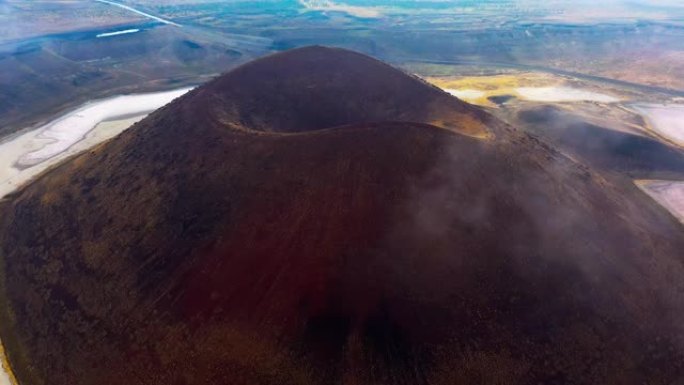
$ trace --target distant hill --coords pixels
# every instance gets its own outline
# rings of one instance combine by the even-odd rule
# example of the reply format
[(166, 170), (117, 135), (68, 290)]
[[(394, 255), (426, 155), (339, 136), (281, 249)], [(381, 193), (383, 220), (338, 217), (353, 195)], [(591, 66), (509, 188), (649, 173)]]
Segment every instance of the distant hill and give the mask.
[(349, 51), (310, 46), (270, 56), (242, 66), (174, 101), (111, 141), (65, 163), (11, 197), (0, 209), (0, 334), (21, 385), (156, 384), (672, 384), (684, 378), (684, 232), (678, 222), (637, 190), (618, 187), (539, 141), (504, 124), (485, 113), (376, 60)]

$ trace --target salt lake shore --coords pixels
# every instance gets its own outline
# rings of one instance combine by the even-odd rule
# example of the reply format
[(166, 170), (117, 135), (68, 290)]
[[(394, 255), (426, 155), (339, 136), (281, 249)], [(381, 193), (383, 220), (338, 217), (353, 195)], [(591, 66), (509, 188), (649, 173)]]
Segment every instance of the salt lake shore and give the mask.
[(684, 148), (684, 104), (638, 104), (633, 107), (647, 119), (652, 130), (673, 143)]
[(83, 151), (117, 135), (148, 114), (189, 91), (192, 88), (183, 88), (177, 90), (144, 94), (124, 95), (90, 102), (42, 126), (10, 139), (0, 142), (0, 198), (6, 196), (50, 167), (68, 157)]

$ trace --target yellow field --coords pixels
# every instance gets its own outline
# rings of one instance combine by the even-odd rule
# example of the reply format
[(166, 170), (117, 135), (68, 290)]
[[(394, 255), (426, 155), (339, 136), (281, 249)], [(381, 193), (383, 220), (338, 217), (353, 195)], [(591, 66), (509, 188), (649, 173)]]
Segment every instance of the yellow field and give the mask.
[(522, 87), (544, 87), (559, 86), (565, 83), (564, 79), (550, 75), (535, 73), (523, 73), (519, 74), (508, 74), (489, 76), (471, 76), (461, 77), (457, 76), (441, 77), (425, 77), (426, 81), (444, 90), (457, 90), (464, 91), (464, 95), (458, 97), (470, 103), (485, 106), (496, 106), (487, 99), (492, 96), (517, 95), (516, 89)]

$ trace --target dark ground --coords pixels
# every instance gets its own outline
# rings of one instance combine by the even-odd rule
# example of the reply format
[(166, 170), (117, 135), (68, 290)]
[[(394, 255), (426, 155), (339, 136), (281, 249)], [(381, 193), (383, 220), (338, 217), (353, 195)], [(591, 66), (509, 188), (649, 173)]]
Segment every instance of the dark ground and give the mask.
[[(674, 384), (684, 376), (683, 234), (681, 225), (636, 188), (619, 185), (526, 134), (510, 128), (484, 112), (372, 59), (345, 51), (315, 47), (272, 56), (237, 69), (166, 106), (115, 139), (69, 161), (15, 194), (0, 209), (1, 336), (21, 384), (373, 384)], [(495, 137), (476, 140), (485, 131)]]

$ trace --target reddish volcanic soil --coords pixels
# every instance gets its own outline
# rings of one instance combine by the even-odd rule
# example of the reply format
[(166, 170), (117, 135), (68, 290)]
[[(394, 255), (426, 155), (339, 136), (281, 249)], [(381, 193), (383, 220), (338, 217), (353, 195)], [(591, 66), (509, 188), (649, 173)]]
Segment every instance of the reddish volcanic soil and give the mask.
[(113, 140), (51, 171), (0, 206), (1, 307), (0, 332), (21, 385), (150, 384), (675, 384), (684, 377), (684, 232), (680, 224), (635, 188), (618, 187), (533, 138), (504, 125), (483, 112), (382, 63), (346, 50), (312, 47), (271, 56), (243, 66), (173, 102)]

